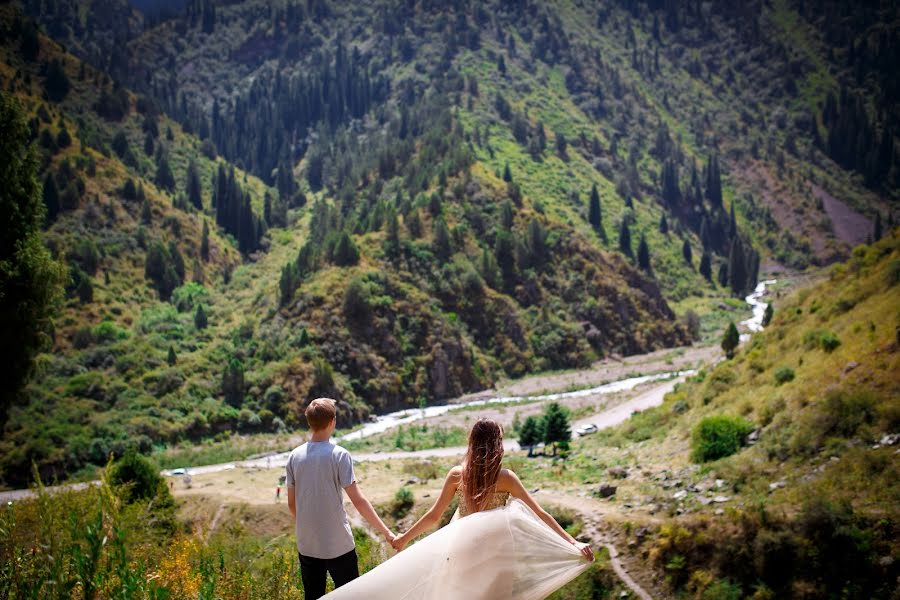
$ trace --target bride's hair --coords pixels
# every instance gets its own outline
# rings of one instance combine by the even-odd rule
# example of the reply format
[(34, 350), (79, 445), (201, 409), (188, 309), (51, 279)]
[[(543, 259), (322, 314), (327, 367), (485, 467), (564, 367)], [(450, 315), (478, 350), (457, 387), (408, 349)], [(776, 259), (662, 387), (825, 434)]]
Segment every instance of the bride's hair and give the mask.
[(471, 511), (479, 511), (484, 507), (490, 498), (490, 494), (494, 492), (501, 466), (504, 452), (503, 445), (502, 430), (496, 422), (490, 419), (481, 418), (473, 426), (469, 434), (468, 449), (463, 465), (460, 487), (464, 500)]

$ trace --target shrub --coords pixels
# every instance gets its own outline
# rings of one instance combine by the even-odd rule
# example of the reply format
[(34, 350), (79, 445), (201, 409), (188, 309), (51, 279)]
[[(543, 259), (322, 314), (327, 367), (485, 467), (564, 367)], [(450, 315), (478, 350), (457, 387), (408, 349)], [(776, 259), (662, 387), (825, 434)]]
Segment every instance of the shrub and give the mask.
[(409, 513), (414, 503), (414, 499), (412, 491), (406, 487), (401, 487), (396, 493), (391, 505), (390, 513), (397, 519), (401, 519)]
[(705, 462), (715, 460), (732, 455), (740, 448), (746, 435), (754, 429), (752, 423), (740, 417), (734, 417), (723, 415), (716, 415), (702, 419), (693, 431), (692, 440), (692, 459), (696, 462)]
[(161, 490), (168, 492), (155, 464), (147, 458), (130, 451), (112, 465), (110, 475), (110, 481), (116, 486), (123, 487), (123, 498), (128, 502), (152, 498)]
[(841, 343), (840, 339), (832, 331), (826, 330), (809, 330), (804, 335), (804, 345), (807, 350), (814, 349), (818, 347), (829, 353), (838, 347)]
[(774, 376), (776, 384), (779, 385), (792, 381), (795, 377), (795, 373), (793, 369), (789, 367), (783, 366), (776, 371)]

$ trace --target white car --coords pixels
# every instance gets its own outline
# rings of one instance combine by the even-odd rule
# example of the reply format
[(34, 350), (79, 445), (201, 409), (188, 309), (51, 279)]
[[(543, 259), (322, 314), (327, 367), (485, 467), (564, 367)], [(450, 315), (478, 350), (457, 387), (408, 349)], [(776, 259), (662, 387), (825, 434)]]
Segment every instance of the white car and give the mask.
[(182, 468), (178, 468), (171, 471), (171, 475), (174, 476), (186, 475), (186, 469)]
[(580, 436), (596, 433), (598, 431), (598, 427), (593, 424), (588, 424), (576, 430), (576, 433)]

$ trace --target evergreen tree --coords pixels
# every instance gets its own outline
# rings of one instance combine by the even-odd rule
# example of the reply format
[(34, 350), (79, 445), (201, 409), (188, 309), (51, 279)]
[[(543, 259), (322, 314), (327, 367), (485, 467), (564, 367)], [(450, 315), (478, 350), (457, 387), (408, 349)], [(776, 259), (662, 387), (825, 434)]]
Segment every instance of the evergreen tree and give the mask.
[(762, 321), (762, 326), (764, 327), (768, 326), (771, 320), (774, 315), (774, 311), (772, 303), (768, 303), (765, 310)]
[(710, 158), (706, 171), (706, 188), (705, 193), (706, 197), (714, 208), (718, 208), (722, 207), (722, 195), (721, 180), (717, 156), (714, 153)]
[(735, 238), (737, 234), (737, 227), (736, 223), (734, 201), (732, 201), (730, 206), (729, 227), (728, 237), (731, 239)]
[(514, 286), (516, 279), (516, 271), (515, 242), (510, 232), (503, 230), (499, 230), (496, 235), (495, 240), (494, 255), (501, 274), (505, 289), (510, 289)]
[(202, 237), (200, 249), (200, 255), (204, 261), (209, 261), (209, 228), (208, 223), (204, 218), (203, 224)]
[(558, 444), (562, 442), (569, 442), (571, 438), (571, 433), (568, 415), (557, 402), (552, 402), (546, 408), (544, 414), (543, 422), (544, 443), (548, 446), (553, 445), (555, 455)]
[(343, 303), (343, 312), (348, 324), (354, 327), (363, 327), (369, 323), (372, 312), (372, 307), (370, 301), (370, 294), (369, 290), (363, 281), (357, 277), (350, 282), (345, 291)]
[(704, 251), (702, 255), (700, 264), (699, 271), (704, 278), (708, 281), (712, 282), (712, 275), (711, 258), (708, 252)]
[(173, 346), (170, 345), (168, 350), (167, 359), (167, 364), (170, 366), (174, 366), (177, 362), (177, 357)]
[(733, 295), (738, 296), (744, 292), (747, 286), (747, 266), (742, 244), (739, 237), (735, 237), (732, 241), (729, 256), (728, 271), (730, 287)]
[(52, 59), (48, 66), (44, 82), (44, 88), (49, 99), (53, 102), (58, 103), (65, 99), (71, 87), (70, 82), (60, 59)]
[(591, 189), (589, 200), (589, 221), (594, 230), (599, 233), (602, 228), (602, 212), (599, 193), (596, 184), (594, 184)]
[(383, 248), (386, 256), (391, 259), (395, 259), (399, 257), (401, 253), (401, 244), (399, 226), (399, 221), (396, 212), (391, 210), (387, 218), (386, 233)]
[(441, 261), (447, 261), (453, 253), (452, 242), (449, 230), (443, 217), (439, 217), (435, 220), (434, 229), (434, 237), (432, 246), (435, 254)]
[(725, 287), (727, 286), (729, 281), (728, 274), (728, 264), (725, 262), (721, 262), (719, 266), (717, 277), (718, 282), (720, 286)]
[(43, 201), (46, 211), (45, 224), (48, 225), (54, 222), (60, 210), (60, 206), (59, 193), (55, 178), (52, 173), (48, 171), (43, 183)]
[(637, 258), (639, 267), (647, 273), (651, 273), (651, 268), (649, 248), (644, 235), (642, 234), (640, 239)]
[(739, 344), (739, 334), (733, 322), (730, 322), (723, 337), (721, 345), (728, 359), (734, 358), (734, 353)]
[(507, 161), (504, 168), (503, 175), (503, 180), (506, 182), (512, 182), (512, 177), (510, 167), (508, 161)]
[(663, 213), (660, 220), (659, 227), (659, 231), (664, 234), (666, 234), (669, 232), (669, 228), (665, 213)]
[(684, 238), (682, 250), (684, 259), (687, 264), (692, 266), (692, 248), (687, 238)]
[(279, 309), (287, 306), (293, 298), (299, 282), (299, 276), (295, 262), (290, 262), (282, 268), (279, 286)]
[(514, 222), (514, 208), (511, 202), (507, 200), (500, 207), (500, 224), (503, 229), (509, 231), (512, 229)]
[(411, 238), (418, 239), (422, 234), (422, 226), (421, 219), (417, 210), (414, 209), (405, 219), (404, 223)]
[(242, 363), (236, 358), (232, 358), (229, 362), (223, 374), (222, 387), (222, 391), (226, 403), (236, 408), (243, 404), (244, 396), (244, 368)]
[(152, 208), (149, 200), (145, 199), (142, 205), (141, 219), (142, 224), (146, 225), (150, 225), (152, 222)]
[(518, 444), (523, 448), (527, 448), (529, 457), (533, 456), (534, 445), (535, 446), (543, 441), (543, 430), (541, 421), (536, 416), (528, 416), (522, 424), (520, 428)]
[(150, 157), (154, 155), (155, 148), (154, 139), (150, 132), (145, 133), (144, 146), (144, 152), (146, 156)]
[(203, 207), (202, 200), (202, 190), (198, 170), (196, 163), (192, 160), (189, 164), (187, 174), (186, 188), (189, 201), (191, 205), (195, 207), (198, 211), (202, 211)]
[(172, 192), (175, 188), (175, 180), (174, 175), (169, 165), (168, 160), (164, 152), (158, 154), (155, 182), (160, 188)]
[(335, 265), (343, 267), (356, 265), (359, 260), (359, 251), (354, 241), (347, 231), (342, 231), (339, 235), (335, 244), (332, 256), (332, 261)]
[(875, 220), (874, 225), (873, 240), (876, 242), (882, 239), (883, 235), (883, 230), (881, 216), (881, 212), (876, 212)]
[(208, 319), (202, 305), (198, 304), (194, 317), (194, 322), (196, 329), (201, 330), (205, 329), (208, 324)]
[(493, 254), (489, 251), (487, 247), (483, 247), (480, 265), (481, 275), (484, 281), (493, 289), (500, 289), (501, 285), (501, 276), (497, 262)]
[(633, 253), (629, 225), (627, 219), (623, 218), (620, 225), (619, 236), (619, 248), (621, 252), (630, 258), (633, 258)]

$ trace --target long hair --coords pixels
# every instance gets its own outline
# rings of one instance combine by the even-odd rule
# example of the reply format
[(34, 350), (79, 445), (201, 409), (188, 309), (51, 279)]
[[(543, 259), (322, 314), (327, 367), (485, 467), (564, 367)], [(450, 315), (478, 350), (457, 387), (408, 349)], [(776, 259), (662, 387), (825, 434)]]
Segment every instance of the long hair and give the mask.
[(504, 453), (502, 431), (499, 425), (491, 419), (481, 418), (473, 426), (469, 434), (467, 453), (463, 465), (460, 487), (464, 501), (472, 512), (480, 511), (487, 503), (495, 489)]

